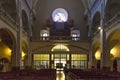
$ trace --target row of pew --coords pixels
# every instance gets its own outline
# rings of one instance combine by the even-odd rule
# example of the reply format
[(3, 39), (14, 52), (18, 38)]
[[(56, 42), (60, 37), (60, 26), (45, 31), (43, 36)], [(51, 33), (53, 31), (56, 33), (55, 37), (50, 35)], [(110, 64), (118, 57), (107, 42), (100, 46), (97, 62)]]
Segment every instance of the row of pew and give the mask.
[(68, 72), (67, 76), (67, 80), (120, 80), (120, 73), (119, 72), (115, 72), (100, 70), (87, 70), (73, 69), (69, 69)]
[(56, 80), (56, 70), (54, 69), (43, 69), (39, 70), (21, 70), (9, 72), (0, 72), (0, 80)]

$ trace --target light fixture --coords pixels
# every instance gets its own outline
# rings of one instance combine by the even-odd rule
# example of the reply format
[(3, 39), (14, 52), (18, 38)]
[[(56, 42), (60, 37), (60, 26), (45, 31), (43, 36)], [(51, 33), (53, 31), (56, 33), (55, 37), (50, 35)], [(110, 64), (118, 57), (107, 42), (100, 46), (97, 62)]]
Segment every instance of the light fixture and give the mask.
[(101, 27), (98, 27), (98, 30), (101, 30)]
[(23, 50), (22, 52), (22, 55), (21, 56), (23, 60), (26, 54)]
[(7, 56), (11, 56), (11, 53), (12, 51), (7, 45), (5, 49), (5, 53)]
[(101, 53), (99, 48), (95, 53), (95, 58), (96, 60), (100, 60), (101, 58)]
[(118, 56), (117, 52), (117, 48), (115, 47), (114, 47), (110, 50), (110, 54), (114, 56), (112, 57), (117, 57)]

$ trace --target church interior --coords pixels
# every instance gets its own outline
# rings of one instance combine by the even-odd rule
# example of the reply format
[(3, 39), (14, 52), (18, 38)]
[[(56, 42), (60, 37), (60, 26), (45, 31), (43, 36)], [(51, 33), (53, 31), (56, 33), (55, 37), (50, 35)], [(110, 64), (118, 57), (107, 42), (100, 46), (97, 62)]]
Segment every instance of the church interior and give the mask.
[(119, 37), (120, 31), (120, 0), (63, 0), (65, 1), (59, 0), (0, 0), (0, 80), (28, 80), (26, 79), (35, 80), (120, 80), (120, 35)]

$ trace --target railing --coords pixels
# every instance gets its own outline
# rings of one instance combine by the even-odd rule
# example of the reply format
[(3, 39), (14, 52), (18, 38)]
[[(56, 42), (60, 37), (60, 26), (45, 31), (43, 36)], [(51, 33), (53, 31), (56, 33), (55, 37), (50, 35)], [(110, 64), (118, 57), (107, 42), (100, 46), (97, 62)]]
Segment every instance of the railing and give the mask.
[(76, 41), (80, 40), (80, 37), (76, 37), (66, 36), (50, 36), (48, 37), (40, 37), (40, 40), (46, 41), (49, 40), (69, 40)]
[[(10, 16), (8, 12), (7, 12), (2, 8), (0, 8), (0, 18), (6, 22), (12, 25), (17, 26), (18, 26), (18, 23)], [(16, 27), (11, 26), (14, 28)]]
[(106, 31), (107, 30), (108, 30), (112, 28), (112, 26), (109, 26), (118, 21), (120, 21), (120, 12), (118, 12), (118, 13), (107, 22), (106, 22), (104, 26)]
[(93, 36), (94, 38), (99, 35), (100, 31), (99, 29), (97, 30), (93, 33)]
[[(119, 12), (109, 20), (107, 20), (109, 21), (105, 23), (104, 28), (106, 31), (111, 29), (111, 28), (115, 26), (109, 26), (111, 25), (119, 21), (120, 21), (120, 12)], [(99, 34), (99, 29), (97, 30), (93, 33), (93, 37), (94, 37)]]
[(28, 36), (28, 34), (23, 28), (22, 30), (24, 35)]

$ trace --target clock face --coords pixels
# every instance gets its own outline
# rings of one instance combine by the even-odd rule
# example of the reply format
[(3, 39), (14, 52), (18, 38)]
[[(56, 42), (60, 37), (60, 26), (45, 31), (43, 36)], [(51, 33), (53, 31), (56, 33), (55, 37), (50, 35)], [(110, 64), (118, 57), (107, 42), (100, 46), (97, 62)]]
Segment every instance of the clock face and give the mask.
[(68, 18), (68, 14), (66, 10), (62, 8), (58, 8), (54, 10), (52, 14), (53, 21), (56, 22), (66, 22)]

